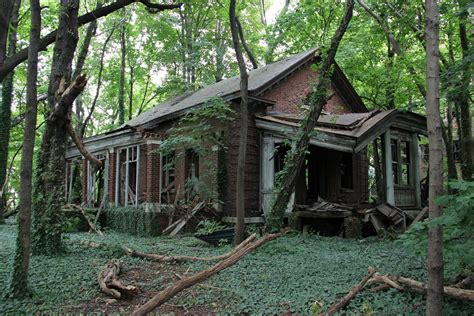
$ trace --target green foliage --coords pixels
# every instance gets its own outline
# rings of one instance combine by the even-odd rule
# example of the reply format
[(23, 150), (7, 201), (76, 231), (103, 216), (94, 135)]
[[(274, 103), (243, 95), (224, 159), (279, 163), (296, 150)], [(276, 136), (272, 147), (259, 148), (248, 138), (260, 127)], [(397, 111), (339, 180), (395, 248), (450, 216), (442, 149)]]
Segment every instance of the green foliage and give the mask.
[(186, 150), (190, 150), (197, 154), (200, 158), (200, 163), (204, 165), (205, 173), (200, 173), (199, 178), (187, 178), (186, 189), (189, 192), (196, 188), (201, 198), (213, 201), (218, 200), (217, 183), (222, 174), (218, 171), (219, 164), (212, 157), (218, 158), (220, 152), (227, 149), (224, 142), (222, 132), (226, 125), (230, 123), (235, 117), (235, 113), (228, 104), (220, 98), (216, 97), (208, 100), (204, 106), (192, 109), (185, 114), (179, 121), (177, 125), (169, 130), (169, 135), (162, 143), (159, 149), (162, 155), (175, 158), (164, 168), (170, 167), (170, 164), (174, 164), (177, 159), (183, 159), (185, 154)]
[(428, 229), (435, 225), (439, 225), (443, 226), (445, 277), (451, 279), (469, 272), (474, 266), (474, 212), (474, 182), (458, 181), (450, 182), (450, 187), (458, 192), (455, 194), (438, 197), (436, 202), (444, 206), (444, 212), (442, 216), (436, 219), (419, 222), (412, 226), (405, 234), (400, 237), (399, 243), (404, 246), (415, 254), (423, 258), (426, 258)]
[[(423, 263), (406, 254), (403, 248), (391, 242), (376, 239), (352, 240), (337, 238), (326, 238), (313, 235), (290, 234), (270, 242), (243, 258), (233, 266), (207, 280), (202, 286), (198, 285), (174, 298), (172, 304), (183, 305), (190, 309), (194, 306), (201, 306), (221, 315), (249, 314), (254, 315), (268, 315), (289, 313), (306, 315), (316, 310), (316, 305), (321, 305), (321, 313), (344, 294), (366, 274), (368, 265), (376, 267), (380, 273), (406, 276), (422, 280), (426, 277)], [(174, 283), (173, 268), (181, 274), (188, 269), (192, 274), (209, 267), (215, 263), (195, 262), (159, 266), (141, 259), (124, 256), (119, 246), (123, 245), (138, 251), (171, 255), (213, 256), (230, 251), (233, 246), (211, 247), (193, 237), (172, 238), (166, 237), (140, 237), (108, 231), (102, 236), (84, 233), (67, 234), (67, 252), (59, 256), (32, 256), (29, 282), (33, 293), (31, 298), (20, 300), (6, 300), (0, 296), (0, 309), (3, 314), (73, 314), (99, 312), (95, 307), (103, 308), (108, 297), (101, 293), (97, 283), (97, 274), (111, 258), (116, 258), (124, 262), (123, 276), (125, 280), (132, 276), (136, 278), (138, 272), (146, 274), (137, 283), (141, 291), (149, 294)], [(347, 314), (368, 314), (372, 309), (375, 315), (409, 314), (414, 315), (424, 314), (425, 296), (390, 290), (386, 292), (361, 291), (351, 302), (346, 309)], [(4, 225), (0, 231), (0, 262), (5, 263), (0, 266), (0, 288), (7, 289), (12, 266), (15, 246), (16, 228), (12, 225)], [(473, 304), (446, 300), (445, 311), (447, 315), (467, 315), (474, 308)], [(134, 306), (118, 303), (118, 308), (126, 308), (119, 313), (129, 313)], [(102, 246), (92, 248), (81, 242), (93, 242)]]
[(228, 228), (227, 226), (221, 223), (217, 222), (213, 220), (206, 220), (208, 219), (200, 221), (197, 227), (198, 228), (195, 234), (196, 235), (205, 235), (209, 234)]
[(148, 210), (143, 206), (138, 207), (140, 208), (132, 207), (116, 207), (107, 209), (106, 214), (107, 219), (106, 224), (107, 227), (116, 231), (139, 236), (156, 236), (159, 234), (160, 224), (160, 212)]

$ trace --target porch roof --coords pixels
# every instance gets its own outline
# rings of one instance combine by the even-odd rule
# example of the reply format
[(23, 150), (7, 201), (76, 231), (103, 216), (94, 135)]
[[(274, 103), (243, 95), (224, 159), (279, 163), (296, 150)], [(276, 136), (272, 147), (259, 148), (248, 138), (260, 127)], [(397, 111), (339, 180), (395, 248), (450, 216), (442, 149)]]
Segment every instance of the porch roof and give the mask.
[[(390, 128), (398, 129), (420, 134), (426, 134), (426, 118), (413, 112), (404, 112), (394, 109), (385, 111), (377, 110), (367, 113), (356, 113), (336, 115), (323, 115), (319, 118), (315, 129), (316, 135), (312, 137), (310, 143), (317, 146), (347, 152), (358, 152), (363, 149), (371, 142)], [(295, 135), (297, 129), (302, 118), (301, 116), (282, 114), (256, 116), (256, 126), (261, 129), (271, 132), (283, 138), (290, 138)]]

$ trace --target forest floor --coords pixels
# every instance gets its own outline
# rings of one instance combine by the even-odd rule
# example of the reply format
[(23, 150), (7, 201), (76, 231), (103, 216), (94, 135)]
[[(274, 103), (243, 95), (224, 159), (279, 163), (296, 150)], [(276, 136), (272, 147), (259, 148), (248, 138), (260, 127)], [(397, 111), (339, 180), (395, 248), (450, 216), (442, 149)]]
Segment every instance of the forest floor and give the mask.
[[(423, 261), (408, 255), (395, 242), (373, 238), (356, 240), (322, 237), (310, 234), (289, 234), (263, 246), (245, 257), (233, 266), (212, 277), (205, 282), (182, 292), (156, 311), (159, 315), (246, 314), (272, 315), (277, 314), (311, 314), (316, 311), (319, 303), (323, 303), (323, 310), (343, 295), (365, 275), (369, 266), (374, 266), (382, 273), (407, 276), (421, 280), (425, 280), (425, 269)], [(0, 314), (89, 313), (128, 313), (167, 286), (177, 281), (180, 277), (193, 274), (208, 267), (211, 263), (199, 262), (176, 264), (151, 263), (141, 259), (121, 256), (120, 246), (124, 245), (137, 250), (162, 254), (207, 256), (224, 253), (230, 250), (230, 245), (212, 247), (191, 236), (177, 238), (161, 237), (138, 237), (106, 231), (104, 236), (82, 233), (67, 234), (68, 253), (55, 257), (32, 256), (30, 272), (30, 284), (34, 294), (30, 300), (6, 300), (3, 292), (0, 298)], [(424, 296), (390, 290), (383, 292), (372, 292), (365, 290), (352, 300), (346, 310), (358, 314), (380, 314), (385, 315), (404, 314), (421, 315), (425, 314)], [(118, 256), (125, 265), (120, 279), (139, 287), (139, 296), (129, 300), (114, 300), (100, 292), (97, 282), (97, 274), (109, 260)], [(13, 260), (16, 235), (15, 225), (0, 225), (0, 289), (6, 293)], [(473, 314), (474, 305), (446, 300), (445, 313), (455, 315)], [(82, 241), (106, 244), (107, 247), (91, 248)]]

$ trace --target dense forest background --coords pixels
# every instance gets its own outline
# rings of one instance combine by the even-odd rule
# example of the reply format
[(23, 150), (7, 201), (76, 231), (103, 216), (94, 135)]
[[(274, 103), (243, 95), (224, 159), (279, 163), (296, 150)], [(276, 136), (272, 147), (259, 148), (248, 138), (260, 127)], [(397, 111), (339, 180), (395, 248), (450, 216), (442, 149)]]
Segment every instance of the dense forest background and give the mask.
[[(73, 68), (81, 67), (89, 80), (84, 92), (74, 104), (74, 126), (86, 136), (105, 132), (168, 98), (238, 74), (238, 69), (231, 39), (226, 0), (186, 1), (180, 10), (169, 10), (151, 15), (146, 6), (136, 3), (80, 28), (79, 43)], [(355, 7), (354, 16), (335, 58), (369, 109), (378, 108), (395, 108), (425, 113), (423, 84), (425, 79), (424, 9), (422, 1), (360, 1)], [(240, 19), (247, 43), (260, 66), (285, 57), (326, 43), (335, 30), (344, 8), (340, 1), (317, 0), (285, 1), (254, 0), (243, 3), (239, 6)], [(459, 119), (459, 109), (456, 101), (466, 83), (460, 70), (472, 60), (472, 45), (468, 42), (468, 51), (463, 50), (463, 37), (471, 33), (467, 1), (441, 1), (440, 8), (441, 17), (440, 36), (442, 78), (441, 109), (444, 122)], [(26, 62), (15, 69), (12, 86), (2, 86), (2, 146), (6, 146), (5, 129), (11, 127), (7, 160), (4, 152), (0, 158), (1, 169), (8, 168), (9, 179), (5, 192), (8, 210), (14, 208), (18, 204), (20, 151), (23, 135), (23, 120), (25, 108)], [(41, 101), (38, 108), (38, 134), (42, 133), (46, 102), (40, 95), (46, 95), (53, 51), (52, 47), (40, 53), (38, 94)], [(13, 49), (20, 50), (28, 46), (29, 18), (29, 4), (23, 0), (19, 9), (16, 48), (10, 44), (8, 55)], [(42, 11), (42, 37), (57, 27), (59, 1), (44, 1)], [(79, 15), (89, 12), (106, 3), (102, 1), (83, 1)], [(6, 113), (11, 108), (11, 122)], [(36, 137), (37, 146), (42, 137)]]

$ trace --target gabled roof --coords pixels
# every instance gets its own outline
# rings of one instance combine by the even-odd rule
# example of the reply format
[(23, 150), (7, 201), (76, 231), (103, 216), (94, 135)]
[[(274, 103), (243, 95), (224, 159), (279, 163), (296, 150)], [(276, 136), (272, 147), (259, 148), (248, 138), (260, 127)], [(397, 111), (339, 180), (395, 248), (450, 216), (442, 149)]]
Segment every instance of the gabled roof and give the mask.
[[(348, 152), (358, 152), (363, 149), (372, 141), (390, 128), (396, 128), (420, 134), (426, 134), (426, 118), (413, 112), (404, 112), (394, 109), (383, 111), (377, 110), (367, 113), (356, 113), (336, 115), (322, 115), (318, 120), (315, 130), (317, 132), (311, 141), (311, 144), (322, 147)], [(302, 117), (290, 116), (266, 116), (256, 116), (256, 126), (260, 128), (281, 136), (287, 138), (295, 134)]]
[[(202, 104), (214, 97), (220, 97), (226, 100), (230, 100), (239, 96), (240, 92), (240, 76), (235, 76), (210, 85), (193, 92), (189, 92), (161, 103), (136, 117), (125, 123), (125, 126), (136, 127), (141, 126), (157, 119), (168, 117), (173, 114), (177, 114), (194, 106)], [(249, 72), (249, 94), (258, 95), (260, 91), (277, 78), (286, 76), (290, 72), (303, 63), (314, 57), (317, 50), (313, 49), (304, 52), (254, 70)]]
[[(151, 124), (155, 124), (178, 116), (188, 109), (205, 103), (211, 98), (216, 97), (220, 97), (227, 101), (240, 97), (240, 76), (235, 76), (230, 78), (210, 85), (193, 92), (189, 92), (163, 102), (125, 123), (121, 128), (138, 127), (149, 128)], [(304, 52), (254, 70), (249, 71), (249, 95), (256, 97), (269, 88), (295, 71), (301, 66), (314, 58), (318, 50), (313, 48)], [(362, 112), (367, 111), (363, 103), (359, 98), (338, 66), (336, 65), (334, 79), (346, 91), (348, 103), (354, 106), (357, 112)]]

